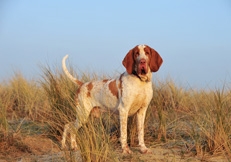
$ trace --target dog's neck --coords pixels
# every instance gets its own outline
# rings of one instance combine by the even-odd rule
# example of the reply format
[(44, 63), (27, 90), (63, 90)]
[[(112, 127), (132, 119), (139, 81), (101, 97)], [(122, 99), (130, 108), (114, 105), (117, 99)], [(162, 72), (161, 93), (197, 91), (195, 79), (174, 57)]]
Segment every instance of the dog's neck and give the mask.
[(133, 71), (132, 74), (133, 75), (140, 79), (140, 81), (145, 82), (150, 82), (152, 78), (152, 73), (150, 71), (145, 75), (138, 75), (136, 71)]

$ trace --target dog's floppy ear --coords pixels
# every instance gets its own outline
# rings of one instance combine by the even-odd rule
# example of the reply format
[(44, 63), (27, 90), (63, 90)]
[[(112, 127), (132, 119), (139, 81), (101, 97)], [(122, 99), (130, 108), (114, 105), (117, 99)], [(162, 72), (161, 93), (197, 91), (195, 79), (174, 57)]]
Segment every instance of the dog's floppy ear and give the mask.
[(158, 71), (163, 61), (161, 57), (158, 52), (153, 49), (154, 48), (149, 47), (151, 52), (151, 53), (150, 68), (152, 72), (154, 72)]
[(122, 63), (124, 67), (125, 67), (127, 72), (129, 73), (127, 74), (132, 74), (133, 70), (134, 62), (133, 53), (133, 49), (131, 49), (127, 54), (123, 60)]

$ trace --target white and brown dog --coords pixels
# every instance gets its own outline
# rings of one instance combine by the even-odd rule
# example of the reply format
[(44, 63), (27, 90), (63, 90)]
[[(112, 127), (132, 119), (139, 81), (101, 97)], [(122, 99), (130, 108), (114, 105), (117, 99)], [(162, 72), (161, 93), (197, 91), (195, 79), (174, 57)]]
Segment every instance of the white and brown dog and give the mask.
[(84, 122), (86, 122), (90, 114), (92, 114), (97, 117), (100, 115), (99, 111), (105, 111), (118, 112), (119, 116), (120, 124), (120, 131), (121, 133), (120, 140), (122, 147), (123, 153), (132, 153), (128, 146), (127, 141), (127, 125), (128, 117), (137, 114), (137, 127), (140, 150), (143, 153), (150, 153), (151, 151), (145, 146), (144, 139), (144, 123), (146, 112), (153, 95), (152, 82), (152, 72), (158, 71), (163, 61), (160, 55), (153, 49), (146, 45), (137, 45), (127, 53), (122, 63), (127, 70), (117, 78), (113, 79), (94, 81), (83, 83), (77, 79), (72, 76), (68, 71), (66, 67), (65, 60), (67, 59), (68, 55), (65, 56), (62, 61), (62, 66), (65, 73), (73, 82), (79, 86), (76, 96), (76, 104), (77, 108), (84, 109), (84, 117), (80, 120), (78, 119), (74, 122), (65, 125), (62, 140), (62, 147), (64, 147), (66, 139), (67, 132), (71, 133), (71, 145), (72, 149), (76, 149), (77, 146), (75, 136), (71, 130), (70, 130), (73, 126), (77, 129), (81, 127)]

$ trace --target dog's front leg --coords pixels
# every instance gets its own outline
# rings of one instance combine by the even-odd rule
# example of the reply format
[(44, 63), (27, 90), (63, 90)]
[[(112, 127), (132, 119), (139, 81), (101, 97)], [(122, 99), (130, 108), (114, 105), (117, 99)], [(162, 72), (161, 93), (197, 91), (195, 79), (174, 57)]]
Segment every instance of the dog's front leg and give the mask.
[(151, 150), (146, 147), (144, 141), (144, 124), (147, 108), (148, 107), (144, 107), (140, 109), (137, 113), (137, 125), (138, 137), (140, 149), (141, 153), (151, 153)]
[(125, 154), (131, 154), (132, 152), (129, 147), (127, 143), (127, 126), (128, 116), (128, 112), (125, 111), (120, 109), (119, 113), (120, 113), (119, 115), (120, 119), (120, 140), (122, 148), (122, 153)]

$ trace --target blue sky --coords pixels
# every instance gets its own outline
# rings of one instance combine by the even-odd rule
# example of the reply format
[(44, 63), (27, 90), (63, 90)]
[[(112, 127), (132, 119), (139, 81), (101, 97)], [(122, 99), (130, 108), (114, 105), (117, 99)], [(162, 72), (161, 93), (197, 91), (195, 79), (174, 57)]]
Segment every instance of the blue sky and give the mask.
[(110, 75), (120, 73), (125, 70), (121, 63), (127, 52), (137, 44), (146, 44), (157, 50), (164, 59), (164, 63), (158, 72), (154, 74), (154, 78), (162, 79), (169, 78), (180, 84), (201, 88), (212, 88), (221, 86), (226, 82), (229, 86), (231, 82), (231, 0), (225, 0), (148, 0), (141, 1), (136, 0), (132, 1), (127, 0), (107, 1), (90, 1), (38, 0), (40, 1), (24, 0), (1, 0), (0, 5), (0, 81), (5, 80), (12, 77), (14, 71), (19, 71), (27, 77), (35, 77), (41, 74), (41, 70), (39, 65), (61, 66), (61, 59), (65, 54), (69, 54), (70, 63), (78, 70)]

